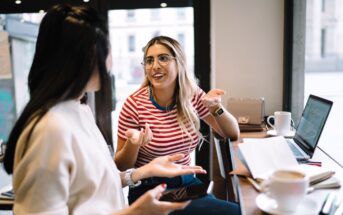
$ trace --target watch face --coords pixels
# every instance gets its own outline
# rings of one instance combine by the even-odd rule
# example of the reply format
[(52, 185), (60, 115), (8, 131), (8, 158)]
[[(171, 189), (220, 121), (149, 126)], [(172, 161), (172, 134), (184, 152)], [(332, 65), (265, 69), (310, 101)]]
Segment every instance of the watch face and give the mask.
[(221, 107), (217, 112), (218, 115), (221, 115), (224, 111)]

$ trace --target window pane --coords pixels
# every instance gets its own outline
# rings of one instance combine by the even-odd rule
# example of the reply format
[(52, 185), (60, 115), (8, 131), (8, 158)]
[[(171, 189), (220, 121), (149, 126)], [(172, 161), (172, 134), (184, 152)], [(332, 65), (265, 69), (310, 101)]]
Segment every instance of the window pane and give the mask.
[(151, 19), (152, 21), (158, 19), (160, 19), (160, 10), (158, 9), (155, 9), (151, 10)]
[(130, 52), (134, 52), (135, 50), (135, 36), (133, 35), (129, 35), (128, 40), (128, 44), (129, 42), (128, 47), (129, 45), (128, 51)]
[(127, 13), (127, 18), (129, 19), (133, 19), (135, 16), (135, 11), (133, 10), (128, 10)]
[(32, 14), (24, 13), (22, 14), (14, 14), (0, 15), (0, 139), (7, 140), (10, 131), (17, 117), (29, 99), (29, 95), (27, 85), (27, 77), (32, 61), (35, 48), (35, 43), (38, 32), (38, 26), (44, 14), (40, 13)]
[(184, 33), (180, 33), (177, 35), (177, 39), (181, 46), (184, 47), (185, 45), (185, 37)]
[[(140, 87), (144, 77), (144, 72), (141, 64), (143, 56), (143, 46), (152, 38), (159, 35), (169, 36), (177, 40), (182, 44), (185, 51), (189, 70), (193, 72), (194, 62), (194, 41), (193, 18), (193, 8), (189, 7), (183, 8), (171, 8), (149, 9), (123, 10), (113, 10), (109, 11), (110, 41), (111, 41), (113, 62), (112, 72), (115, 76), (116, 96), (116, 110), (113, 112), (112, 117), (114, 136), (114, 143), (117, 143), (117, 128), (118, 116), (124, 101), (128, 96)], [(127, 14), (135, 14), (135, 20), (127, 20)]]
[[(9, 133), (11, 130), (19, 114), (29, 99), (29, 95), (27, 85), (27, 76), (32, 62), (38, 30), (39, 24), (44, 14), (38, 13), (36, 14), (8, 14), (4, 15), (0, 14), (0, 139), (7, 141)], [(0, 174), (0, 188), (11, 183), (11, 177), (5, 173), (1, 167)]]
[(339, 0), (324, 0), (320, 1), (314, 0), (307, 0), (306, 31), (305, 69), (305, 103), (309, 94), (314, 94), (328, 99), (334, 102), (333, 106), (320, 140), (319, 147), (326, 151), (332, 157), (343, 165), (343, 133), (341, 130), (343, 119), (343, 42), (343, 15), (341, 11), (343, 11), (343, 2)]

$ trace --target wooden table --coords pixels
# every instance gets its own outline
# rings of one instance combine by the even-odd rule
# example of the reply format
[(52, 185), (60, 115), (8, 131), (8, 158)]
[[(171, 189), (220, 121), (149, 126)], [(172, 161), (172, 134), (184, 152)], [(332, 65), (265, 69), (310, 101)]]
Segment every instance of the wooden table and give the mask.
[[(243, 177), (239, 177), (240, 198), (240, 202), (242, 214), (251, 215), (261, 215), (265, 213), (258, 208), (255, 202), (255, 200), (259, 193), (253, 187), (248, 180)], [(336, 171), (336, 177), (342, 179), (343, 177), (343, 169), (333, 161), (325, 154), (321, 150), (317, 148), (314, 155), (312, 159), (317, 160), (322, 162), (322, 167), (331, 169)], [(323, 203), (327, 193), (332, 191), (337, 192), (343, 193), (343, 189), (341, 187), (340, 189), (336, 189), (316, 190), (310, 194), (311, 198), (316, 200), (319, 205)], [(267, 137), (266, 132), (245, 132), (241, 134), (241, 138), (233, 143), (234, 145), (233, 149), (235, 152), (238, 148), (238, 144), (242, 144), (242, 138), (262, 138)], [(236, 168), (245, 168), (241, 161), (235, 155)]]
[[(12, 210), (14, 202), (14, 201), (10, 199), (0, 198), (0, 211), (5, 210)], [(7, 191), (13, 188), (11, 187), (13, 186), (10, 185), (0, 188), (0, 193), (6, 192)]]

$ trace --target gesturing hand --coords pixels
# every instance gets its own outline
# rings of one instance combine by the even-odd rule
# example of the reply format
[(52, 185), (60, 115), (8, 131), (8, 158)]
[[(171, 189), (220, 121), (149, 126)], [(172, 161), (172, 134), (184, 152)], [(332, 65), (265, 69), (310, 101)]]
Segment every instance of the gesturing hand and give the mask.
[(188, 166), (177, 164), (174, 162), (180, 160), (185, 157), (184, 156), (183, 154), (174, 154), (174, 155), (158, 157), (153, 160), (145, 166), (142, 168), (147, 168), (146, 171), (150, 172), (151, 177), (152, 176), (167, 177), (173, 177), (181, 175), (192, 174), (206, 174), (206, 170), (199, 166)]
[(125, 134), (128, 139), (131, 143), (136, 145), (143, 146), (149, 143), (152, 139), (153, 135), (148, 123), (145, 124), (145, 129), (140, 131), (133, 129), (128, 129)]
[(225, 94), (225, 91), (218, 89), (211, 89), (206, 95), (201, 98), (203, 99), (201, 99), (205, 107), (206, 106), (208, 108), (216, 106), (220, 104), (221, 102), (221, 96)]
[(160, 201), (158, 200), (165, 189), (165, 185), (160, 185), (147, 192), (133, 203), (131, 209), (131, 214), (150, 215), (166, 215), (175, 210), (180, 210), (185, 208), (190, 202), (191, 201), (181, 202), (170, 202)]

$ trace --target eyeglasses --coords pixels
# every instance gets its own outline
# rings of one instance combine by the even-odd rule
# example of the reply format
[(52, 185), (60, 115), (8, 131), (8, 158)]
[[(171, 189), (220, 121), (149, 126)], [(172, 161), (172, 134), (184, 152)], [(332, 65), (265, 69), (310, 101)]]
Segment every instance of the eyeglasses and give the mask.
[[(158, 55), (157, 58), (159, 65), (163, 66), (167, 66), (169, 64), (171, 60), (172, 60), (176, 58), (167, 54), (160, 54), (162, 55)], [(154, 57), (153, 57), (149, 56), (151, 57), (146, 57), (142, 63), (142, 64), (145, 68), (146, 69), (151, 69), (154, 64)]]

